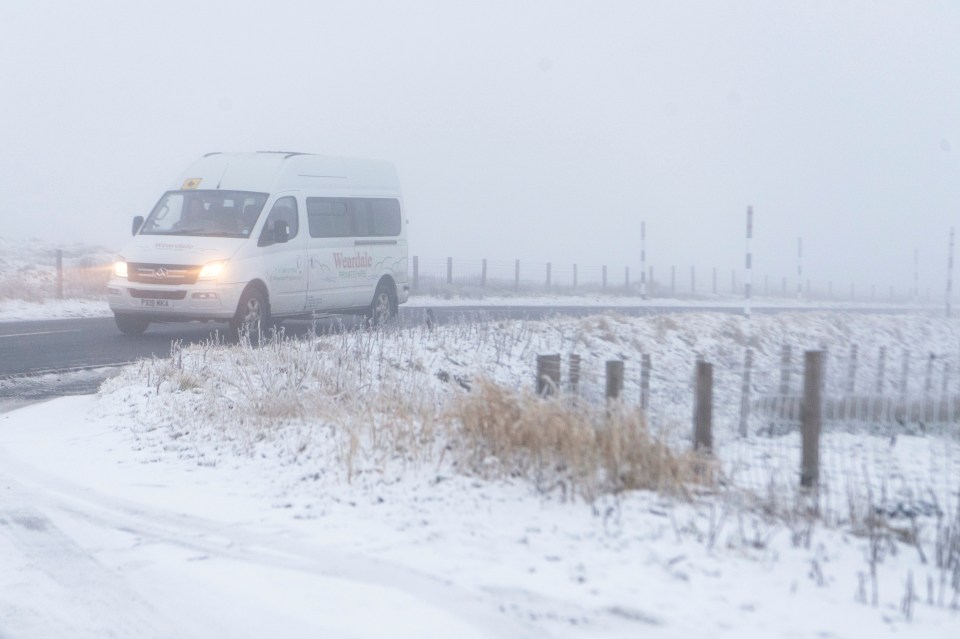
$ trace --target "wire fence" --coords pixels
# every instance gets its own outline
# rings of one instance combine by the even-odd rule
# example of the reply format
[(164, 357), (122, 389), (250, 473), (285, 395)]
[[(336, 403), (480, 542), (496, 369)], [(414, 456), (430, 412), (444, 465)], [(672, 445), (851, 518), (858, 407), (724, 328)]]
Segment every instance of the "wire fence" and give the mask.
[[(410, 275), (414, 294), (433, 295), (446, 295), (454, 293), (508, 292), (531, 293), (589, 293), (604, 292), (661, 298), (698, 299), (745, 297), (745, 283), (743, 270), (651, 265), (644, 270), (633, 264), (590, 265), (562, 262), (445, 258), (412, 256)], [(892, 286), (860, 286), (807, 279), (798, 282), (795, 277), (777, 277), (767, 274), (754, 274), (751, 289), (752, 297), (798, 300), (911, 304), (935, 302), (929, 287), (923, 291), (917, 288), (899, 289)]]
[(98, 299), (103, 297), (112, 269), (112, 255), (107, 253), (92, 253), (85, 249), (71, 250), (58, 249), (51, 251), (39, 251), (31, 253), (29, 260), (21, 260), (0, 270), (0, 300), (17, 300), (31, 302), (42, 302), (49, 299), (78, 298), (85, 299)]
[[(817, 492), (823, 512), (842, 519), (853, 503), (868, 503), (902, 516), (955, 512), (960, 505), (960, 379), (958, 354), (912, 353), (906, 349), (895, 353), (885, 348), (874, 354), (860, 354), (855, 346), (845, 353), (823, 353)], [(757, 361), (746, 350), (712, 366), (712, 451), (727, 481), (754, 494), (785, 499), (799, 490), (803, 473), (804, 354), (785, 345), (778, 358), (768, 356)], [(688, 383), (677, 383), (677, 371), (657, 370), (657, 362), (645, 356), (640, 361), (622, 362), (622, 389), (617, 393), (623, 402), (644, 407), (651, 430), (668, 440), (676, 448), (693, 447), (697, 398), (694, 361), (684, 373)], [(560, 377), (557, 389), (591, 401), (603, 401), (609, 392), (608, 365), (586, 354), (555, 361)], [(572, 383), (575, 362), (576, 384)]]

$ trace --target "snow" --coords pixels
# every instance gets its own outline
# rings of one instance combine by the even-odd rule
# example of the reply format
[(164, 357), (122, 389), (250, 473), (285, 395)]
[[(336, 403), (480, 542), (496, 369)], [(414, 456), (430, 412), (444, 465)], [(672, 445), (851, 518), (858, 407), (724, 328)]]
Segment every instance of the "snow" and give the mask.
[[(744, 346), (754, 348), (753, 394), (768, 394), (780, 383), (780, 345), (792, 343), (796, 361), (804, 348), (827, 348), (829, 396), (847, 381), (849, 345), (860, 346), (857, 388), (873, 386), (879, 346), (888, 347), (886, 393), (898, 393), (900, 357), (909, 350), (919, 363), (936, 353), (936, 388), (957, 386), (957, 322), (924, 315), (890, 316), (843, 313), (787, 313), (748, 319), (711, 312), (636, 318), (609, 314), (590, 318), (473, 323), (324, 336), (255, 348), (206, 344), (175, 349), (171, 359), (146, 361), (124, 368), (95, 395), (63, 398), (0, 414), (0, 478), (6, 494), (0, 510), (0, 637), (68, 636), (395, 637), (769, 637), (956, 636), (960, 621), (948, 575), (934, 566), (935, 514), (889, 519), (872, 581), (865, 511), (937, 503), (949, 522), (960, 498), (960, 449), (955, 424), (892, 432), (889, 424), (827, 424), (820, 517), (806, 517), (796, 481), (800, 439), (795, 431), (767, 437), (765, 417), (752, 415), (747, 440), (737, 438)], [(531, 388), (536, 353), (581, 354), (583, 369), (578, 401), (596, 405), (603, 395), (603, 364), (608, 358), (627, 361), (626, 404), (639, 402), (639, 355), (652, 355), (650, 427), (680, 447), (689, 446), (692, 362), (699, 356), (715, 364), (716, 455), (730, 482), (691, 488), (688, 498), (635, 490), (586, 498), (563, 484), (547, 490), (501, 461), (487, 459), (481, 469), (465, 464), (447, 430), (429, 430), (423, 416), (440, 416), (473, 391), (481, 375), (514, 390)], [(907, 390), (923, 394), (927, 369), (914, 362)], [(919, 525), (920, 549), (898, 537), (913, 521)], [(903, 608), (910, 579), (915, 591), (909, 619)]]
[[(412, 309), (443, 307), (479, 307), (500, 308), (523, 307), (595, 307), (660, 309), (681, 308), (713, 310), (722, 309), (732, 312), (743, 312), (742, 300), (727, 298), (700, 300), (661, 298), (644, 300), (635, 296), (613, 295), (543, 295), (517, 296), (487, 295), (481, 298), (462, 297), (414, 296), (402, 307)], [(106, 301), (100, 298), (87, 298), (59, 299), (48, 298), (41, 301), (28, 301), (12, 299), (0, 299), (0, 322), (100, 317), (110, 317), (112, 314)], [(754, 309), (801, 310), (848, 309), (902, 312), (907, 309), (902, 305), (835, 302), (800, 303), (790, 300), (768, 299), (754, 305)]]

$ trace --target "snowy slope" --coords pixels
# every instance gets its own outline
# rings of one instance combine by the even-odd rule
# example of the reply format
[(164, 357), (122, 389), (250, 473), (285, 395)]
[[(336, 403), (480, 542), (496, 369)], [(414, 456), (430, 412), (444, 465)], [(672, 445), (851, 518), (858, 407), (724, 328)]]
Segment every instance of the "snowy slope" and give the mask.
[[(932, 317), (803, 314), (745, 318), (704, 313), (636, 319), (613, 315), (539, 322), (507, 322), (327, 336), (253, 349), (209, 344), (176, 350), (170, 360), (142, 362), (107, 382), (97, 397), (63, 399), (5, 414), (0, 422), (2, 466), (34, 500), (46, 518), (102, 566), (104, 585), (119, 578), (149, 604), (116, 623), (156, 619), (186, 636), (209, 636), (216, 628), (232, 636), (486, 636), (490, 637), (893, 636), (954, 637), (960, 627), (954, 569), (937, 566), (938, 531), (956, 521), (960, 482), (960, 451), (955, 424), (918, 435), (860, 424), (832, 424), (824, 437), (824, 488), (818, 516), (805, 509), (810, 502), (795, 489), (799, 446), (796, 432), (764, 437), (762, 420), (753, 417), (747, 441), (737, 439), (744, 346), (755, 348), (754, 393), (758, 396), (778, 385), (780, 346), (828, 349), (828, 394), (847, 382), (849, 346), (860, 345), (859, 387), (873, 384), (879, 346), (896, 355), (937, 353), (936, 379), (957, 385), (957, 323)], [(603, 395), (603, 361), (615, 358), (627, 361), (626, 402), (638, 401), (638, 356), (652, 355), (651, 426), (680, 448), (689, 445), (692, 363), (698, 356), (716, 363), (716, 453), (728, 480), (689, 487), (686, 498), (636, 491), (585, 497), (563, 484), (534, 483), (501, 460), (488, 457), (479, 467), (466, 463), (448, 416), (484, 377), (521, 392), (532, 388), (535, 355), (580, 353), (585, 364), (578, 401), (594, 405)], [(0, 631), (29, 637), (26, 612), (38, 606), (18, 585), (35, 583), (25, 561), (0, 581)], [(116, 532), (106, 538), (71, 519), (69, 512), (97, 513)], [(927, 367), (914, 364), (907, 387), (923, 393)], [(98, 636), (111, 615), (90, 621), (76, 636)], [(69, 603), (78, 611), (110, 607), (80, 598)], [(895, 507), (915, 507), (918, 517), (904, 517)], [(898, 375), (890, 375), (888, 392), (897, 392)]]

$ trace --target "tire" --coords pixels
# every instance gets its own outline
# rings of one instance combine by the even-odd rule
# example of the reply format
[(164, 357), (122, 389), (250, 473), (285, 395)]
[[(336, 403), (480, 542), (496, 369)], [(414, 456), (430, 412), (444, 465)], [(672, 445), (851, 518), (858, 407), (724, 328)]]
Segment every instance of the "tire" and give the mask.
[(118, 328), (124, 335), (137, 336), (142, 335), (147, 329), (150, 323), (148, 320), (131, 315), (115, 313), (115, 322)]
[(384, 326), (396, 317), (398, 305), (396, 295), (392, 286), (387, 281), (383, 281), (378, 284), (371, 303), (367, 312), (367, 316), (369, 323), (373, 326)]
[(270, 313), (266, 295), (260, 288), (252, 287), (246, 290), (241, 297), (235, 316), (230, 321), (230, 328), (232, 333), (238, 337), (243, 334), (249, 335), (251, 340), (258, 340), (261, 334), (267, 331), (270, 325)]

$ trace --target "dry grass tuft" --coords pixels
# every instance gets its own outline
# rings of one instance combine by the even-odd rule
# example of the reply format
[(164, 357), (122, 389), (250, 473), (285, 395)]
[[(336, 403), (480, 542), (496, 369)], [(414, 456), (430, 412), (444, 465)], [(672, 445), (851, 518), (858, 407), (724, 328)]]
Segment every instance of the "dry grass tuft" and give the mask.
[(590, 501), (601, 494), (643, 489), (675, 494), (686, 494), (685, 486), (696, 480), (702, 461), (691, 454), (676, 454), (661, 440), (651, 435), (641, 411), (618, 404), (602, 407), (572, 404), (563, 399), (542, 399), (530, 393), (518, 392), (482, 379), (473, 392), (458, 398), (449, 410), (448, 419), (457, 426), (460, 437), (458, 447), (462, 463), (470, 470), (486, 476), (499, 475), (525, 477), (543, 491), (561, 490), (568, 496), (578, 495)]

